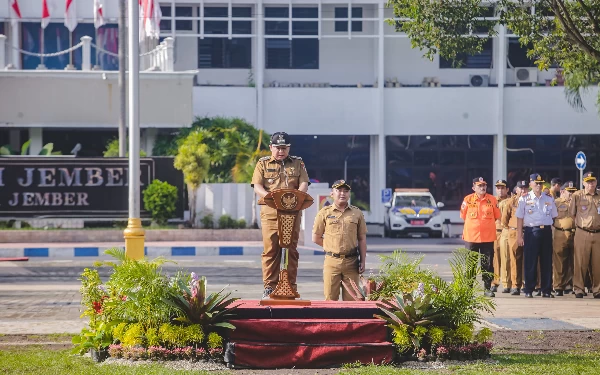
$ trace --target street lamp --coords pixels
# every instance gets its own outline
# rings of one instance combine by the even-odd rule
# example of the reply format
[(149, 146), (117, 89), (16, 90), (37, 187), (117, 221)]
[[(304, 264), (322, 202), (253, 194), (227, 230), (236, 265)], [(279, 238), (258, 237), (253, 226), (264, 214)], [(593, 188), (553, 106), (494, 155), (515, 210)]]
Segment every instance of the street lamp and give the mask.
[(140, 142), (139, 113), (139, 3), (135, 0), (128, 0), (128, 48), (129, 52), (128, 67), (128, 76), (129, 150), (128, 163), (129, 161), (129, 189), (128, 193), (129, 212), (128, 225), (124, 232), (125, 243), (126, 247), (126, 257), (132, 259), (140, 259), (144, 257), (144, 246), (145, 234), (141, 225), (140, 212)]

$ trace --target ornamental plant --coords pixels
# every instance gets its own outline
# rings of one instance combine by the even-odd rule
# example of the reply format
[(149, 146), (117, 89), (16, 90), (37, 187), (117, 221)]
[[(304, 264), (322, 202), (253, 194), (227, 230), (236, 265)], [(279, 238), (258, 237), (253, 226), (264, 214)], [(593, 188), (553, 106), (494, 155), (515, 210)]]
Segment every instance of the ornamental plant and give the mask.
[(152, 218), (157, 224), (162, 225), (166, 224), (168, 220), (172, 218), (176, 209), (176, 205), (178, 198), (178, 191), (176, 187), (165, 181), (161, 181), (156, 179), (143, 191), (143, 200), (145, 209), (151, 213)]

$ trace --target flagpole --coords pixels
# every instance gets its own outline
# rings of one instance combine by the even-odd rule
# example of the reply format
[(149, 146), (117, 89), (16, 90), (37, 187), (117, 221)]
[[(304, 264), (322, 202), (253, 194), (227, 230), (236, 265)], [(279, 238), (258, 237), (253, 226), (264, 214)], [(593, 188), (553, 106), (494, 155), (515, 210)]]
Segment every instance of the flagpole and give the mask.
[(99, 55), (100, 57), (99, 49), (101, 46), (98, 36), (99, 36), (99, 28), (95, 28), (95, 41), (96, 47), (95, 51), (96, 59), (96, 63), (94, 67), (94, 70), (100, 70), (101, 66), (100, 63)]
[(140, 139), (139, 115), (139, 7), (138, 1), (133, 0), (128, 2), (128, 42), (129, 50), (128, 71), (129, 69), (128, 80), (129, 132), (129, 182), (129, 212), (128, 227), (124, 230), (124, 235), (126, 246), (126, 257), (132, 259), (140, 259), (144, 257), (144, 246), (145, 234), (141, 225), (140, 212)]
[[(75, 66), (73, 64), (73, 51), (70, 51), (69, 54), (69, 63), (65, 68), (65, 70), (75, 70)], [(73, 32), (71, 31), (69, 31), (69, 47), (71, 48), (73, 45)]]
[(46, 68), (44, 64), (44, 40), (45, 28), (43, 27), (41, 28), (40, 49), (40, 55), (41, 53), (40, 60), (40, 65), (38, 65), (37, 69), (44, 69)]

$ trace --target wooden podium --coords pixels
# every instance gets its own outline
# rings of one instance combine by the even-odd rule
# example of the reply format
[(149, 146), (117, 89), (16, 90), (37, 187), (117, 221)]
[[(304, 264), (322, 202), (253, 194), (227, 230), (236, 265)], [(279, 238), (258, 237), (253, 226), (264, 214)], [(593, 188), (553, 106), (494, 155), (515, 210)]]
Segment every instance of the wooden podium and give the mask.
[(294, 228), (297, 222), (300, 218), (300, 212), (305, 209), (311, 206), (314, 202), (313, 198), (308, 194), (298, 190), (292, 189), (278, 189), (268, 193), (264, 198), (259, 200), (258, 204), (262, 205), (266, 205), (277, 210), (277, 217), (279, 245), (282, 249), (282, 265), (279, 277), (279, 281), (274, 291), (270, 294), (269, 299), (264, 299), (260, 301), (260, 305), (311, 305), (310, 300), (297, 300), (301, 297), (297, 292), (293, 290), (290, 283), (287, 269), (288, 249), (292, 242), (298, 240), (299, 233), (294, 233)]

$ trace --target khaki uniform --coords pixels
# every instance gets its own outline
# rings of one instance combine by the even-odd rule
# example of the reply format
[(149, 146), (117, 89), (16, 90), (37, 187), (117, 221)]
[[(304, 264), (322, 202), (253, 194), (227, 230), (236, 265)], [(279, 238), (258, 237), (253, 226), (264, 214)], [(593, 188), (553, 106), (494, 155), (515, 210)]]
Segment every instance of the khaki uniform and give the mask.
[(563, 291), (571, 288), (573, 275), (573, 264), (574, 258), (573, 251), (575, 231), (575, 224), (573, 219), (569, 213), (569, 201), (562, 198), (556, 198), (555, 203), (557, 208), (558, 214), (554, 221), (553, 240), (553, 286), (554, 290), (559, 290)]
[(508, 244), (508, 253), (510, 260), (510, 267), (512, 287), (513, 288), (521, 289), (523, 285), (523, 247), (518, 245), (517, 240), (518, 236), (517, 231), (517, 220), (516, 211), (518, 206), (519, 196), (516, 195), (506, 200), (501, 220), (502, 226), (508, 230), (507, 240)]
[[(497, 222), (497, 228), (499, 227), (502, 231), (498, 243), (500, 259), (498, 264), (499, 268), (500, 284), (505, 288), (512, 288), (513, 283), (512, 278), (510, 260), (508, 239), (509, 233), (509, 229), (504, 227), (501, 222), (501, 218)], [(502, 216), (503, 211), (507, 209), (508, 201), (509, 203), (510, 198), (504, 198), (499, 204), (500, 211)]]
[(600, 213), (600, 195), (596, 192), (592, 195), (586, 193), (584, 189), (573, 193), (569, 208), (569, 214), (575, 218), (576, 231), (574, 238), (574, 260), (573, 289), (576, 294), (584, 293), (584, 284), (587, 271), (591, 263), (592, 291), (595, 296), (600, 294)]
[[(291, 156), (282, 161), (277, 161), (273, 156), (260, 158), (255, 168), (251, 184), (262, 184), (267, 192), (283, 188), (298, 189), (302, 182), (309, 183), (309, 178), (301, 157)], [(277, 219), (277, 211), (273, 208), (263, 205), (260, 214), (264, 249), (262, 255), (262, 269), (264, 286), (274, 289), (279, 280), (280, 265), (282, 252), (279, 243)], [(293, 289), (297, 289), (296, 279), (297, 275), (299, 256), (297, 249), (297, 244), (300, 231), (301, 217), (299, 215), (294, 228), (294, 240), (288, 249), (288, 271), (290, 283)]]
[[(506, 276), (504, 279), (502, 278), (503, 272), (502, 268), (504, 267), (502, 255), (502, 243), (503, 229), (500, 218), (496, 222), (496, 239), (494, 242), (494, 279), (491, 284), (497, 286), (504, 285), (506, 288)], [(497, 197), (499, 209), (502, 214), (503, 202), (507, 200), (507, 198), (503, 198)], [(507, 240), (506, 235), (503, 240), (505, 241)]]
[(321, 209), (316, 216), (312, 232), (319, 236), (324, 235), (323, 246), (326, 253), (323, 274), (325, 299), (338, 301), (341, 287), (343, 301), (349, 301), (354, 300), (342, 284), (342, 280), (348, 284), (352, 279), (358, 286), (359, 280), (358, 237), (366, 235), (367, 231), (366, 223), (362, 211), (358, 208), (349, 204), (343, 211), (332, 204)]

